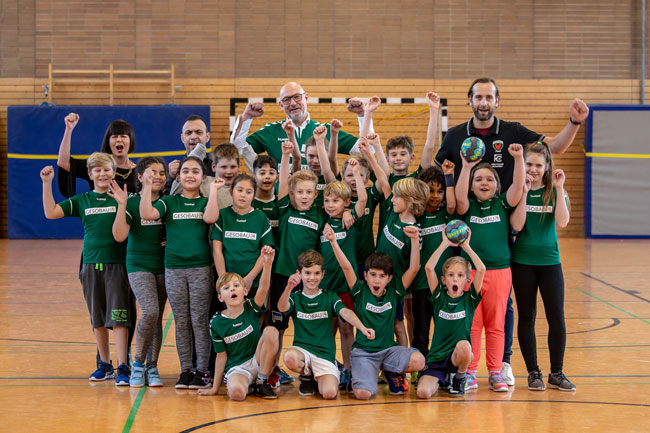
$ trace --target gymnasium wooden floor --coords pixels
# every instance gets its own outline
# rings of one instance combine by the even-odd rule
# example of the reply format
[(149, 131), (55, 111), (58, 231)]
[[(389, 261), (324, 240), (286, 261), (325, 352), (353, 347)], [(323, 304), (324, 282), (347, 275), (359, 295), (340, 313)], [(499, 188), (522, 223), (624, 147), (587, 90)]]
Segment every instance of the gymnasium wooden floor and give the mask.
[[(484, 361), (479, 372), (479, 389), (458, 400), (440, 394), (427, 401), (418, 401), (413, 392), (399, 397), (390, 396), (384, 384), (375, 399), (365, 404), (343, 394), (333, 401), (298, 396), (297, 385), (282, 386), (278, 400), (266, 401), (252, 396), (244, 403), (230, 402), (225, 395), (199, 398), (194, 391), (178, 391), (173, 388), (179, 368), (174, 343), (173, 323), (167, 309), (164, 321), (165, 339), (159, 367), (166, 386), (158, 389), (115, 388), (113, 381), (91, 386), (86, 378), (94, 368), (95, 347), (77, 275), (81, 241), (50, 241), (0, 240), (0, 405), (4, 413), (0, 431), (15, 432), (39, 431), (60, 432), (122, 431), (126, 432), (197, 431), (204, 432), (339, 431), (416, 431), (573, 432), (650, 432), (650, 240), (560, 240), (566, 283), (566, 308), (568, 339), (564, 370), (577, 386), (577, 392), (566, 393), (555, 390), (532, 392), (525, 387), (526, 375), (516, 338), (512, 363), (518, 384), (507, 393), (489, 392)], [(543, 373), (548, 374), (548, 353), (545, 342), (546, 327), (540, 302), (538, 326), (538, 353)]]

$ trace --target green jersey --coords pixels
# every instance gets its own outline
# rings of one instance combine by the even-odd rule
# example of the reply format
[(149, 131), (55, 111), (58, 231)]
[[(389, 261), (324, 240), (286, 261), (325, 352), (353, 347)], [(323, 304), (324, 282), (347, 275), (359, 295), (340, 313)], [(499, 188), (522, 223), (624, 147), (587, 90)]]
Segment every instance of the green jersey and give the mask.
[(278, 201), (278, 206), (280, 217), (279, 225), (280, 241), (278, 254), (275, 272), (281, 275), (288, 276), (296, 272), (297, 266), (297, 259), (300, 254), (311, 249), (317, 250), (320, 242), (320, 236), (327, 216), (321, 208), (315, 204), (308, 210), (304, 211), (300, 211), (294, 208), (290, 201), (289, 194)]
[(356, 282), (350, 293), (354, 301), (356, 313), (363, 325), (375, 331), (375, 340), (370, 340), (361, 332), (357, 331), (355, 341), (353, 347), (359, 348), (371, 353), (380, 351), (396, 345), (394, 337), (394, 324), (397, 304), (402, 300), (406, 293), (400, 279), (392, 278), (386, 287), (384, 295), (378, 297), (374, 296), (366, 283), (360, 280)]
[(237, 318), (230, 318), (223, 315), (223, 312), (217, 312), (212, 318), (210, 324), (210, 331), (214, 349), (216, 353), (227, 352), (227, 360), (224, 372), (225, 374), (233, 367), (243, 364), (254, 356), (261, 334), (259, 323), (259, 319), (263, 314), (265, 310), (263, 307), (258, 307), (252, 299), (248, 299), (244, 301), (244, 310)]
[(127, 242), (116, 243), (112, 233), (112, 228), (117, 210), (117, 202), (105, 193), (99, 193), (91, 191), (86, 193), (76, 195), (65, 201), (58, 203), (65, 216), (79, 217), (84, 227), (84, 233), (82, 253), (82, 260), (84, 264), (101, 263), (125, 263), (126, 249)]
[[(441, 243), (443, 234), (447, 223), (452, 219), (452, 215), (449, 215), (446, 208), (441, 208), (433, 212), (426, 212), (417, 220), (420, 227), (421, 241), (420, 268), (411, 286), (412, 290), (429, 290), (428, 280), (426, 276), (425, 265), (431, 256)], [(453, 255), (452, 248), (447, 248), (439, 259), (435, 269), (439, 278), (442, 273), (442, 266), (447, 259)]]
[(554, 204), (556, 200), (556, 194), (555, 190), (551, 201), (545, 207), (543, 203), (544, 187), (529, 191), (526, 198), (526, 221), (524, 227), (518, 234), (513, 247), (513, 262), (529, 265), (556, 265), (561, 264), (554, 212)]
[(263, 201), (259, 199), (255, 198), (253, 199), (252, 206), (257, 209), (263, 212), (266, 216), (269, 221), (275, 245), (279, 245), (279, 234), (278, 230), (279, 224), (279, 212), (276, 199), (274, 196), (271, 200), (267, 201)]
[[(261, 210), (253, 209), (245, 215), (238, 214), (232, 207), (221, 209), (218, 221), (214, 225), (210, 238), (214, 240), (222, 242), (222, 249), (227, 272), (235, 272), (244, 278), (252, 270), (260, 255), (261, 248), (266, 245), (273, 245), (271, 229), (268, 219)], [(259, 283), (259, 274), (254, 281), (251, 287), (257, 287)]]
[[(358, 232), (356, 248), (356, 260), (358, 264), (363, 264), (369, 255), (373, 253), (375, 248), (373, 225), (375, 210), (378, 204), (383, 200), (383, 196), (373, 187), (367, 187), (366, 190), (368, 199), (365, 207), (363, 216), (359, 218), (354, 214), (359, 220), (357, 228)], [(355, 206), (359, 197), (352, 197), (348, 208), (354, 212)]]
[[(485, 202), (481, 202), (475, 199), (469, 199), (469, 208), (466, 214), (461, 216), (471, 230), (470, 246), (483, 261), (487, 269), (504, 269), (510, 267), (510, 252), (508, 241), (510, 227), (509, 218), (514, 208), (508, 204), (506, 197), (507, 192)], [(463, 250), (462, 256), (468, 260), (471, 260)]]
[(158, 211), (166, 226), (165, 267), (171, 269), (181, 269), (210, 266), (212, 262), (212, 258), (208, 239), (209, 225), (203, 221), (203, 215), (207, 205), (208, 197), (186, 198), (181, 195), (163, 196), (159, 201), (152, 204)]
[(444, 361), (453, 351), (457, 343), (464, 340), (471, 341), (470, 333), (475, 310), (481, 300), (481, 295), (476, 292), (473, 284), (470, 285), (470, 289), (457, 298), (453, 298), (448, 295), (446, 287), (440, 283), (430, 298), (433, 308), (434, 331), (429, 352), (426, 358), (426, 363), (436, 363)]
[(294, 338), (293, 345), (302, 348), (319, 357), (334, 363), (335, 359), (335, 343), (332, 328), (334, 319), (345, 306), (338, 296), (332, 292), (319, 290), (314, 296), (305, 295), (302, 291), (291, 293), (289, 300), (290, 308), (285, 314), (291, 314), (294, 326)]
[(394, 279), (400, 279), (408, 268), (410, 263), (411, 240), (404, 232), (403, 228), (407, 226), (416, 226), (415, 223), (404, 222), (400, 221), (399, 214), (394, 212), (390, 196), (381, 206), (386, 212), (386, 220), (378, 235), (376, 252), (386, 254), (391, 257), (394, 263)]
[[(266, 151), (268, 155), (276, 159), (280, 163), (282, 156), (282, 143), (288, 140), (286, 133), (282, 127), (284, 120), (266, 124), (266, 125), (254, 133), (248, 136), (246, 140), (257, 154), (262, 153)], [(322, 123), (310, 119), (302, 126), (295, 129), (294, 134), (297, 143), (301, 150), (302, 158), (301, 164), (304, 169), (308, 169), (304, 155), (306, 142), (313, 134), (314, 129)], [(357, 142), (357, 138), (342, 130), (338, 133), (338, 153), (348, 154)], [(327, 132), (326, 139), (330, 140), (330, 125), (326, 122)]]
[[(338, 294), (348, 292), (348, 287), (347, 282), (344, 274), (335, 256), (330, 242), (322, 234), (320, 237), (320, 251), (324, 260), (324, 276), (321, 285), (324, 289)], [(328, 217), (327, 223), (331, 226), (335, 234), (337, 242), (355, 270), (357, 263), (355, 257), (357, 238), (357, 223), (348, 230), (344, 229), (341, 218), (336, 218)]]
[[(418, 166), (418, 167), (415, 171), (411, 173), (406, 175), (398, 176), (391, 172), (388, 178), (388, 182), (391, 189), (392, 190), (393, 185), (399, 180), (409, 177), (415, 178), (419, 175), (422, 170), (422, 166)], [(379, 223), (378, 227), (383, 227), (385, 223), (386, 213), (386, 209), (381, 205), (379, 215)], [(376, 191), (380, 198), (380, 201), (384, 202), (382, 201), (385, 199), (384, 195), (375, 188)]]
[(126, 222), (130, 227), (128, 239), (126, 262), (127, 273), (140, 271), (160, 274), (164, 272), (164, 249), (163, 245), (164, 227), (162, 220), (145, 220), (141, 218), (139, 208), (141, 197), (139, 194), (133, 194), (128, 199), (126, 209)]

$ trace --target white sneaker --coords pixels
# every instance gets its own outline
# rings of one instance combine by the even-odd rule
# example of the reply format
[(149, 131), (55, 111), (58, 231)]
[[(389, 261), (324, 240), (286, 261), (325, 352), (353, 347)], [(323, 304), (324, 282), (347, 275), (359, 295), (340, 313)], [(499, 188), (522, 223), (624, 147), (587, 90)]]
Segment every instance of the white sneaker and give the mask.
[(505, 383), (509, 386), (514, 386), (515, 384), (515, 378), (513, 374), (512, 369), (509, 363), (503, 362), (500, 374)]

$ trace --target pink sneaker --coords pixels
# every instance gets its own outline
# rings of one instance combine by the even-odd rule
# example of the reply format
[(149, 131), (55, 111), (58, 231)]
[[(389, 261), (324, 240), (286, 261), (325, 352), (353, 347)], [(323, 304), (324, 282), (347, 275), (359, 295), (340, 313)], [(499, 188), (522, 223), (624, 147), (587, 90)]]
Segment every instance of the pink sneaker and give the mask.
[(477, 377), (477, 371), (472, 371), (468, 370), (467, 372), (466, 379), (465, 390), (476, 389), (478, 388)]
[(496, 392), (508, 392), (508, 386), (502, 377), (499, 372), (491, 372), (489, 375), (489, 389), (490, 389)]

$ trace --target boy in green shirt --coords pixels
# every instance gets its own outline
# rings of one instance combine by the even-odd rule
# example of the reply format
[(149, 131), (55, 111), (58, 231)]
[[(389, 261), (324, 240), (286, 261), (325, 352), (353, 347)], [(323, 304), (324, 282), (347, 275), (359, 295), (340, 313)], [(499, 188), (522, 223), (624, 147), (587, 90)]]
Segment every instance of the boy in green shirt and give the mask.
[[(315, 251), (311, 250), (300, 254), (297, 261), (298, 271), (292, 274), (278, 303), (279, 310), (283, 313), (291, 314), (294, 324), (294, 343), (284, 354), (285, 365), (291, 370), (299, 373), (301, 381), (299, 389), (299, 395), (314, 395), (314, 380), (318, 385), (318, 390), (324, 399), (333, 399), (337, 397), (339, 381), (339, 372), (335, 364), (335, 344), (332, 328), (334, 315), (338, 315), (358, 329), (370, 340), (374, 339), (375, 331), (364, 326), (354, 312), (346, 308), (338, 296), (330, 291), (323, 291), (319, 286), (323, 277), (323, 257)], [(291, 292), (302, 281), (303, 291)]]
[[(434, 331), (429, 352), (426, 359), (426, 367), (419, 374), (417, 393), (418, 398), (429, 399), (439, 387), (446, 388), (452, 396), (464, 395), (467, 370), (473, 357), (470, 339), (470, 333), (475, 310), (481, 300), (480, 293), (486, 267), (470, 245), (471, 232), (467, 239), (460, 244), (461, 249), (470, 257), (476, 268), (472, 284), (471, 277), (471, 264), (462, 257), (456, 256), (446, 260), (442, 268), (441, 284), (439, 284), (436, 268), (437, 263), (447, 247), (454, 246), (445, 235), (440, 245), (427, 262), (425, 269), (432, 295), (430, 299), (433, 306), (434, 320)], [(452, 373), (454, 378), (448, 383)]]

